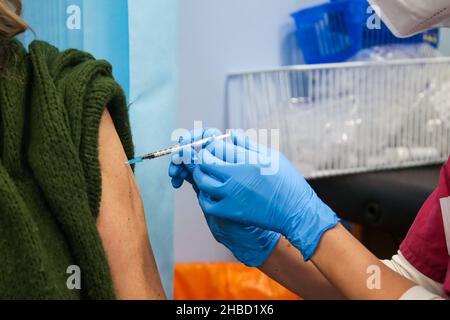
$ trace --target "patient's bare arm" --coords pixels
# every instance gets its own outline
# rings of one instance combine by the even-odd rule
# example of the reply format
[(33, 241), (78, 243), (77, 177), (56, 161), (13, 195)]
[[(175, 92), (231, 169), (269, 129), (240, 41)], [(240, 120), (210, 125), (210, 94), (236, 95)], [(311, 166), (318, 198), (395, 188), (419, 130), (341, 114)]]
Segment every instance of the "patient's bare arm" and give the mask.
[(117, 299), (166, 299), (154, 258), (148, 235), (141, 196), (133, 173), (130, 167), (125, 165), (126, 155), (109, 113), (105, 111), (101, 121), (99, 137), (99, 151), (102, 179), (102, 193), (100, 214), (96, 224), (105, 249), (112, 275)]

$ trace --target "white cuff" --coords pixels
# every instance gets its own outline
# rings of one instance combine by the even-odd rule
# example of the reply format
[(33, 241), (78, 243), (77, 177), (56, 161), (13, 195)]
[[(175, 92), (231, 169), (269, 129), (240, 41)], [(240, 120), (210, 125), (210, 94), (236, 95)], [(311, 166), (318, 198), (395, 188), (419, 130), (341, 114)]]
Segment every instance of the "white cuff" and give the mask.
[(399, 300), (446, 300), (441, 297), (435, 294), (434, 294), (427, 290), (423, 287), (419, 286), (415, 286), (410, 289), (401, 296)]
[(410, 280), (428, 292), (437, 296), (443, 295), (444, 291), (443, 288), (443, 284), (435, 281), (429, 278), (423, 274), (407, 261), (407, 259), (399, 251), (397, 255), (393, 256), (392, 260), (386, 260), (382, 261), (384, 264), (397, 273)]

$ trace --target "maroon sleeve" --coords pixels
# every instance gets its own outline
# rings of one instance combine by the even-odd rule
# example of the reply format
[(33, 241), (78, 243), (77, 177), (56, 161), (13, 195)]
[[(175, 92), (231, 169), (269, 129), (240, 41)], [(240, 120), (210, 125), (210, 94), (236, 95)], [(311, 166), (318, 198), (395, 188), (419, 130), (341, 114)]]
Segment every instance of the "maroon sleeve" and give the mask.
[(450, 169), (447, 163), (442, 167), (440, 175), (439, 185), (426, 201), (420, 210), (417, 217), (400, 248), (402, 254), (417, 270), (437, 282), (442, 283), (446, 282), (446, 289), (450, 289), (450, 283), (449, 264), (450, 260), (447, 247), (440, 201), (443, 198), (449, 197), (450, 175)]

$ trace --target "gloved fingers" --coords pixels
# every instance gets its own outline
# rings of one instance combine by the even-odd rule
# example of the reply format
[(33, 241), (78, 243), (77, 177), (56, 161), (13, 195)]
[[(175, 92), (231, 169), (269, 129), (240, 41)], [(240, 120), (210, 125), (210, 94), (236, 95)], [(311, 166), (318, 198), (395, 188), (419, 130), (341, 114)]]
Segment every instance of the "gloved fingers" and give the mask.
[(194, 170), (193, 177), (194, 181), (196, 185), (200, 191), (208, 194), (212, 197), (217, 200), (221, 200), (222, 198), (226, 196), (223, 186), (224, 186), (224, 183), (205, 173), (198, 167)]
[(176, 189), (180, 188), (183, 184), (184, 180), (181, 175), (183, 174), (181, 173), (187, 169), (184, 169), (182, 165), (177, 164), (175, 164), (179, 162), (176, 159), (174, 164), (173, 157), (172, 156), (172, 160), (169, 166), (168, 170), (168, 174), (171, 179), (172, 186)]
[(199, 164), (202, 165), (221, 165), (225, 166), (227, 165), (231, 165), (231, 164), (226, 162), (220, 158), (214, 155), (207, 149), (201, 149), (198, 154)]
[(256, 152), (260, 152), (258, 151), (262, 149), (262, 146), (260, 146), (247, 136), (246, 136), (242, 130), (232, 130), (231, 133), (231, 140), (234, 145), (239, 146), (248, 150), (250, 150)]
[(182, 165), (177, 165), (172, 162), (169, 166), (168, 173), (169, 177), (174, 178), (176, 178), (180, 176), (182, 172), (183, 171), (187, 169), (184, 169)]
[(181, 153), (174, 153), (173, 155), (172, 153), (171, 159), (171, 163), (175, 165), (179, 165), (178, 166), (183, 164), (183, 162), (182, 158)]
[(198, 199), (200, 206), (202, 210), (206, 216), (216, 216), (220, 217), (220, 213), (217, 206), (220, 202), (221, 201), (217, 201), (210, 196), (212, 195), (210, 195), (202, 190), (203, 191), (200, 191)]
[(193, 177), (191, 182), (190, 180), (189, 183), (191, 183), (192, 187), (193, 187), (194, 191), (197, 195), (197, 197), (200, 193), (200, 191), (198, 187), (193, 180)]
[(211, 148), (207, 148), (215, 157), (226, 162), (230, 164), (260, 164), (265, 165), (267, 157), (264, 154), (249, 150), (237, 145), (224, 141), (216, 141), (211, 144)]
[(214, 231), (219, 232), (223, 234), (226, 229), (227, 233), (231, 235), (238, 236), (243, 234), (244, 233), (248, 234), (247, 227), (247, 226), (234, 221), (229, 219), (222, 218), (217, 216), (206, 214), (205, 213), (205, 217), (208, 223), (208, 225), (213, 226)]
[(182, 170), (180, 174), (179, 178), (183, 180), (187, 180), (190, 174), (189, 171), (185, 170)]
[(234, 164), (228, 163), (212, 155), (210, 151), (206, 149), (202, 149), (199, 153), (198, 156), (200, 160), (199, 166), (202, 172), (214, 177), (224, 183), (230, 178), (230, 173), (228, 169)]
[[(207, 214), (204, 214), (205, 218), (207, 222), (208, 226), (214, 237), (218, 242), (222, 242), (221, 241), (220, 237), (222, 234), (220, 226), (220, 218)], [(210, 200), (204, 198), (207, 197), (204, 193), (200, 193), (199, 198), (200, 198), (205, 202)]]
[(181, 149), (179, 153), (173, 155), (172, 157), (177, 163), (180, 161), (185, 169), (191, 174), (192, 174), (195, 168), (197, 167), (198, 163), (198, 158), (197, 153), (194, 149), (190, 147), (186, 147), (186, 148)]
[(222, 131), (216, 128), (207, 128), (206, 130), (205, 128), (203, 135), (203, 139), (206, 138), (217, 136), (221, 136), (223, 134)]
[(173, 154), (171, 159), (171, 163), (170, 163), (168, 172), (170, 177), (173, 178), (180, 176), (183, 171), (187, 171), (187, 177), (190, 172), (192, 174), (193, 170), (195, 166), (194, 164), (196, 160), (196, 152), (187, 148), (182, 150), (178, 153)]
[(211, 143), (206, 149), (211, 152), (212, 155), (221, 160), (232, 164), (243, 163), (247, 163), (246, 158), (248, 160), (250, 151), (244, 148), (235, 145), (225, 140), (216, 140)]
[(176, 189), (180, 188), (183, 184), (185, 180), (187, 180), (190, 174), (184, 166), (178, 166), (171, 163), (169, 167), (169, 175), (171, 178), (172, 186)]
[(177, 178), (173, 178), (172, 180), (171, 178), (171, 183), (173, 187), (173, 188), (177, 189), (181, 188), (184, 183), (184, 179)]
[(231, 133), (231, 139), (233, 144), (242, 148), (249, 151), (245, 155), (245, 163), (256, 164), (264, 167), (271, 166), (272, 162), (279, 161), (280, 154), (278, 151), (271, 149), (264, 145), (258, 144), (249, 137), (244, 135), (243, 130), (232, 130)]
[(194, 190), (198, 193), (198, 190), (194, 184), (192, 175), (194, 170), (198, 165), (197, 164), (198, 161), (197, 152), (193, 149), (189, 147), (185, 147), (178, 153), (172, 154), (172, 160), (169, 166), (168, 172), (170, 177), (172, 178), (172, 186), (177, 189), (181, 187), (185, 180), (194, 186)]

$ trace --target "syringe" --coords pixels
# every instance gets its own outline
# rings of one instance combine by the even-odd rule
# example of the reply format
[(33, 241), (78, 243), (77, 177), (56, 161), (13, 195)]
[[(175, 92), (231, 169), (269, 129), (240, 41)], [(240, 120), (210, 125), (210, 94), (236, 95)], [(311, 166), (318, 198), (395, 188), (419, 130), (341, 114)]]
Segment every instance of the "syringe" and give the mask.
[(132, 165), (135, 164), (140, 163), (146, 160), (150, 160), (177, 153), (186, 148), (196, 148), (212, 142), (218, 140), (225, 140), (232, 136), (229, 132), (227, 134), (216, 136), (209, 137), (201, 140), (196, 141), (192, 143), (185, 144), (181, 144), (159, 151), (151, 153), (141, 156), (137, 157), (126, 162), (126, 164)]

